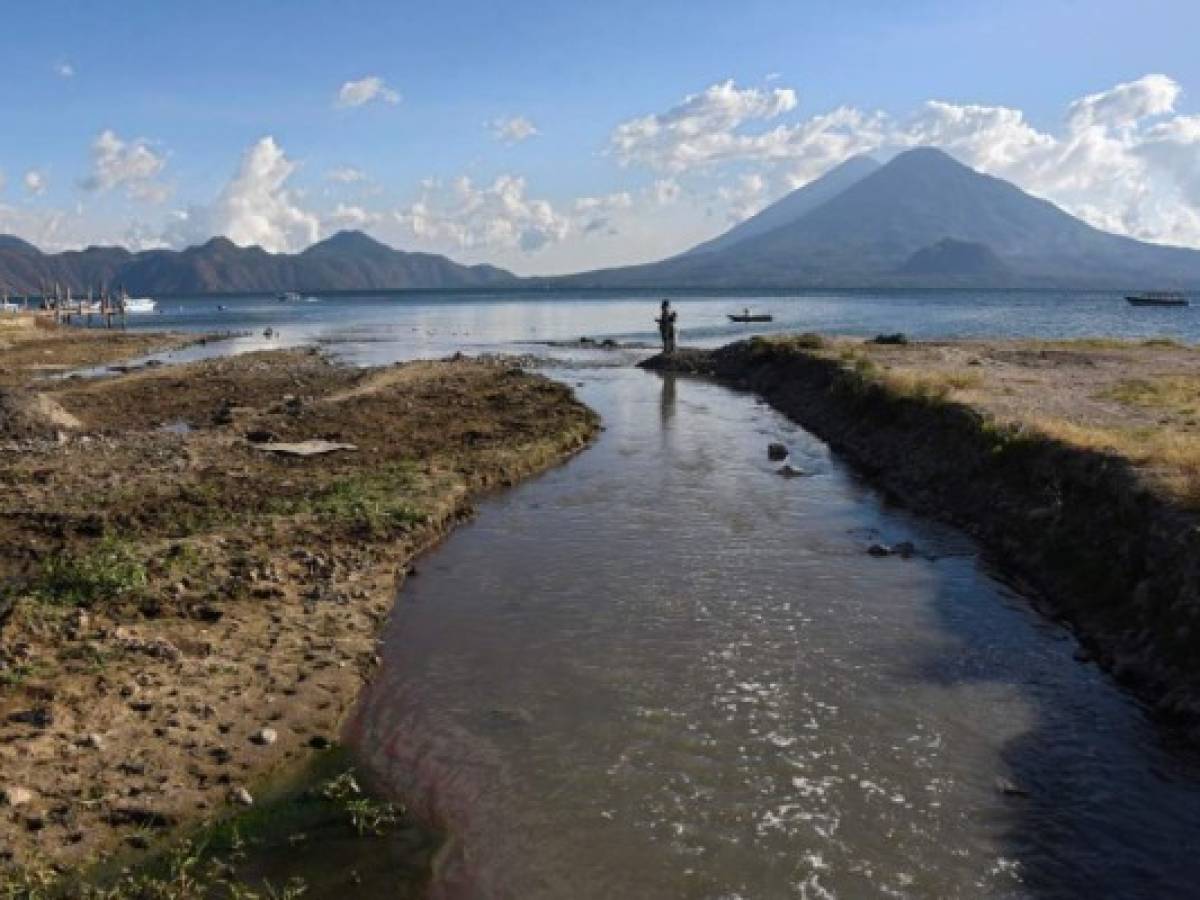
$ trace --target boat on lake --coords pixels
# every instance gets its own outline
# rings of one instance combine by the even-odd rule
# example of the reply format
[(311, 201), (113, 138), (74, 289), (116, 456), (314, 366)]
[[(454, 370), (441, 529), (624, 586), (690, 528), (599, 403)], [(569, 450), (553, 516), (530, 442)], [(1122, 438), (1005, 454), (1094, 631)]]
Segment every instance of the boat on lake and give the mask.
[(123, 301), (123, 308), (126, 313), (137, 314), (152, 313), (156, 311), (157, 305), (155, 300), (151, 298), (142, 297), (140, 298), (125, 298)]
[(728, 318), (732, 322), (742, 323), (769, 322), (773, 321), (773, 315), (765, 313), (751, 313), (749, 309), (745, 309), (741, 314), (728, 314)]
[(1160, 306), (1175, 307), (1190, 306), (1190, 300), (1180, 292), (1163, 292), (1148, 292), (1132, 295), (1127, 295), (1125, 299), (1131, 306)]
[(298, 292), (292, 291), (282, 292), (276, 294), (277, 301), (282, 302), (300, 302), (303, 298)]

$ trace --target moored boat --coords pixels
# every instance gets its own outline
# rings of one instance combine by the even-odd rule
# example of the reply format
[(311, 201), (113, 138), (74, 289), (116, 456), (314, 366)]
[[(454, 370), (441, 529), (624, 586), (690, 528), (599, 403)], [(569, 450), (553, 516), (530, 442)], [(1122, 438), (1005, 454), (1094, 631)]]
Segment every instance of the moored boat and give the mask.
[(1164, 292), (1146, 292), (1139, 294), (1129, 295), (1125, 298), (1130, 305), (1137, 306), (1158, 306), (1177, 307), (1190, 306), (1190, 300), (1180, 292)]
[(282, 302), (300, 302), (303, 298), (299, 293), (294, 291), (289, 291), (287, 292), (281, 292), (276, 294), (277, 301)]
[(156, 311), (157, 305), (155, 299), (142, 297), (143, 298), (124, 298), (123, 303), (124, 311), (128, 313), (140, 314), (143, 313), (152, 313)]

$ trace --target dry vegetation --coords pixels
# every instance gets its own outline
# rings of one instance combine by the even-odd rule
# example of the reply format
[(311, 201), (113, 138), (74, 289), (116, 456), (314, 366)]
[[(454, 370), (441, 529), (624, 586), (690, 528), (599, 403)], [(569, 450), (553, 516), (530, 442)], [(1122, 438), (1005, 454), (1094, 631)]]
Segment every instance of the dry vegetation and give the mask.
[[(837, 359), (864, 380), (882, 385), (897, 395), (933, 403), (956, 402), (978, 410), (992, 429), (1018, 437), (1047, 437), (1077, 447), (1115, 454), (1134, 463), (1150, 484), (1190, 507), (1200, 507), (1200, 351), (1170, 340), (1131, 342), (1103, 339), (1071, 341), (878, 343), (846, 340), (825, 340), (816, 352)], [(813, 350), (811, 336), (797, 346)]]

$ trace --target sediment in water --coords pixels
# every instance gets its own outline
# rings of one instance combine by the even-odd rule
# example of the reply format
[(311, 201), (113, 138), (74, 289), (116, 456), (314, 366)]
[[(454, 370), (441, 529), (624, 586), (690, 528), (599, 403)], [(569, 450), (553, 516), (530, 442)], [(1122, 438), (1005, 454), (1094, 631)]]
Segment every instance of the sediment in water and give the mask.
[(1194, 662), (1200, 601), (1200, 522), (1188, 499), (1161, 489), (1141, 466), (1117, 453), (1078, 445), (1005, 422), (950, 393), (897, 390), (852, 353), (838, 352), (817, 335), (797, 340), (749, 340), (711, 351), (687, 350), (645, 361), (644, 368), (711, 376), (728, 385), (753, 391), (822, 439), (887, 494), (919, 512), (953, 521), (980, 539), (1004, 572), (1017, 576), (1049, 614), (1071, 624), (1085, 648), (1085, 653), (1149, 701), (1165, 716), (1186, 726), (1193, 738), (1200, 736), (1200, 671)]

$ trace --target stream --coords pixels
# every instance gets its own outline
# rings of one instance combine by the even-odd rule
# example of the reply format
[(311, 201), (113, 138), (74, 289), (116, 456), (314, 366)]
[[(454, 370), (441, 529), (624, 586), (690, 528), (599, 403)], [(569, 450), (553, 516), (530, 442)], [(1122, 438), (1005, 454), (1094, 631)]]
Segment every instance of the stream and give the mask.
[[(430, 892), (433, 897), (546, 898), (1186, 897), (1200, 889), (1200, 763), (1150, 722), (1139, 703), (1093, 666), (1075, 660), (1076, 641), (993, 573), (967, 535), (887, 505), (816, 439), (752, 397), (715, 385), (616, 365), (550, 369), (602, 415), (606, 430), (594, 445), (565, 465), (482, 503), (478, 517), (423, 560), (402, 591), (382, 641), (382, 666), (346, 728), (345, 739), (368, 774), (449, 835)], [(765, 450), (779, 439), (806, 477), (784, 478)], [(915, 544), (915, 556), (874, 558), (865, 551), (874, 542)]]

